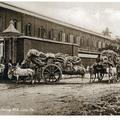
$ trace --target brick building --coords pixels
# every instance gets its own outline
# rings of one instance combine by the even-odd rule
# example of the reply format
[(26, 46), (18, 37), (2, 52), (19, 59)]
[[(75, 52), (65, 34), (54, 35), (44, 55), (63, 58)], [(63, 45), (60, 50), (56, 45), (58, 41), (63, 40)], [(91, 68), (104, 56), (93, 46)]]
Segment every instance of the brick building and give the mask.
[[(25, 56), (29, 49), (34, 48), (44, 52), (51, 52), (55, 53), (59, 52), (66, 53), (72, 55), (76, 55), (80, 56), (83, 60), (85, 65), (87, 66), (89, 64), (93, 63), (98, 54), (98, 48), (104, 48), (107, 44), (111, 44), (111, 43), (118, 47), (119, 47), (119, 45), (115, 43), (111, 37), (107, 37), (102, 35), (103, 34), (98, 33), (79, 27), (66, 23), (40, 15), (36, 13), (32, 12), (4, 3), (0, 3), (0, 33), (4, 30), (9, 26), (9, 21), (12, 19), (14, 21), (14, 25), (16, 29), (20, 31), (23, 35), (15, 40), (14, 48), (14, 54), (12, 57), (8, 55), (9, 49), (7, 49), (8, 44), (10, 44), (9, 41), (4, 42), (4, 45), (2, 42), (6, 40), (1, 40), (1, 45), (1, 50), (5, 51), (0, 53), (6, 58), (4, 59), (15, 59), (12, 61), (16, 62), (16, 61), (24, 59)], [(4, 47), (3, 48), (2, 46), (6, 46)]]

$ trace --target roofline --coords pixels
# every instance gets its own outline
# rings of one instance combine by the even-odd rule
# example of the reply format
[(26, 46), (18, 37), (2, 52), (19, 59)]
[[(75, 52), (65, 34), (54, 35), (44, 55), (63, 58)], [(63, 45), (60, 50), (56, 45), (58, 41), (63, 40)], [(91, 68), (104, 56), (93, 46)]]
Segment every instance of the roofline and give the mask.
[(19, 12), (25, 14), (26, 14), (39, 18), (49, 21), (50, 21), (57, 24), (65, 26), (71, 28), (84, 32), (98, 36), (106, 39), (113, 40), (114, 40), (114, 39), (103, 35), (99, 33), (95, 32), (91, 30), (88, 30), (84, 28), (73, 25), (69, 23), (68, 23), (58, 20), (42, 15), (38, 14), (38, 13), (27, 10), (22, 8), (11, 5), (3, 2), (0, 2), (0, 6), (5, 8), (8, 9)]

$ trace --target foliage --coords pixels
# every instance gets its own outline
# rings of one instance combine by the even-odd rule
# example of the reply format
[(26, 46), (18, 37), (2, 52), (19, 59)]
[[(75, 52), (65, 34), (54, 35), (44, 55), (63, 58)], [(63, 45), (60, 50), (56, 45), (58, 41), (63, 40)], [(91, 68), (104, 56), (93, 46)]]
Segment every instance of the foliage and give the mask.
[(107, 45), (103, 48), (98, 49), (98, 51), (102, 52), (104, 50), (112, 50), (117, 53), (120, 54), (120, 46), (118, 49), (117, 47), (112, 45), (112, 44), (108, 45)]

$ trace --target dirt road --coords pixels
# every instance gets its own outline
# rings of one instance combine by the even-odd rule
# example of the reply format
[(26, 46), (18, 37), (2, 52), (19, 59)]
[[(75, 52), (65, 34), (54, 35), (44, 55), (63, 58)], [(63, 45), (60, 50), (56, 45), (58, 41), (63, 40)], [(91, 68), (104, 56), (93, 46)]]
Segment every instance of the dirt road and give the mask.
[(104, 82), (102, 83), (94, 83), (90, 84), (88, 79), (84, 79), (83, 81), (79, 78), (74, 78), (70, 79), (64, 79), (60, 81), (60, 83), (54, 85), (36, 84), (37, 85), (22, 84), (16, 85), (15, 83), (13, 84), (0, 84), (0, 114), (19, 115), (72, 115), (81, 114), (81, 106), (84, 104), (89, 104), (87, 103), (93, 104), (97, 102), (101, 99), (102, 96), (107, 95), (111, 95), (115, 93), (119, 94), (120, 88), (120, 83), (114, 84), (109, 84)]

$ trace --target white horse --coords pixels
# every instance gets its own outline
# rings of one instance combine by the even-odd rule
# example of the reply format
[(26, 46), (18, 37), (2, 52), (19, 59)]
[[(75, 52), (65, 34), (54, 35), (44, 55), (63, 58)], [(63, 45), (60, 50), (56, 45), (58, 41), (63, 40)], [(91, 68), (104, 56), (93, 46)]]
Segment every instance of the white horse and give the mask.
[(29, 68), (25, 69), (27, 68), (24, 69), (20, 68), (20, 67), (17, 63), (17, 67), (16, 65), (13, 69), (13, 67), (9, 68), (8, 75), (8, 76), (12, 75), (16, 77), (17, 79), (16, 83), (20, 82), (19, 81), (19, 77), (30, 77), (32, 85), (34, 83), (34, 79), (33, 78), (35, 74), (35, 71)]

